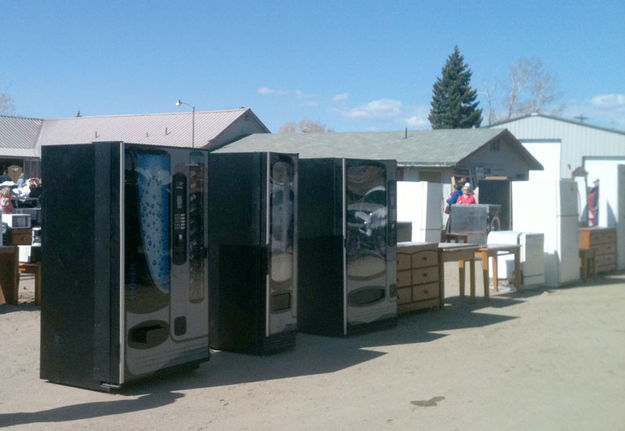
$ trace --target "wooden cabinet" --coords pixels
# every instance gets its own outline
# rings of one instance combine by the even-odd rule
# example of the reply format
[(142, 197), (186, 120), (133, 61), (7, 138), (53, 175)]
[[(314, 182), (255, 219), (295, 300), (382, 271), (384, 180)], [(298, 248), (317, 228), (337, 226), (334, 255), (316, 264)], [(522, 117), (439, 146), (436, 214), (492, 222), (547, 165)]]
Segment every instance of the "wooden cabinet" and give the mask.
[[(18, 263), (18, 246), (0, 246), (0, 288), (2, 292), (0, 296), (0, 305), (6, 300), (6, 303), (17, 305), (18, 303), (19, 282)], [(4, 301), (2, 299), (4, 296)]]
[(397, 276), (398, 298), (398, 312), (406, 312), (427, 308), (440, 307), (440, 292), (438, 247), (437, 243), (426, 243), (404, 242), (397, 245)]
[(615, 271), (616, 269), (616, 228), (608, 228), (594, 227), (592, 228), (580, 228), (579, 245), (579, 249), (584, 249), (595, 248), (595, 265), (597, 273)]
[(32, 228), (9, 228), (8, 233), (8, 243), (11, 245), (32, 245)]

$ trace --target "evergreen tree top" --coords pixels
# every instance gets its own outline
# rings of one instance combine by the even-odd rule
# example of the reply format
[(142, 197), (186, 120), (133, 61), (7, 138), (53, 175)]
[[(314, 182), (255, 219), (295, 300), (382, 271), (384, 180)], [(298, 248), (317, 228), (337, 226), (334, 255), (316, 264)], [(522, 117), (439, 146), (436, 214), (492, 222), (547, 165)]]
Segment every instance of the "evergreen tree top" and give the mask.
[(428, 117), (433, 129), (458, 128), (464, 128), (479, 127), (482, 120), (482, 110), (478, 108), (477, 95), (477, 90), (471, 88), (470, 83), (472, 72), (464, 62), (464, 58), (460, 53), (458, 46), (455, 46), (453, 53), (448, 58), (442, 69), (441, 77), (437, 79), (433, 87), (433, 93), (430, 113)]

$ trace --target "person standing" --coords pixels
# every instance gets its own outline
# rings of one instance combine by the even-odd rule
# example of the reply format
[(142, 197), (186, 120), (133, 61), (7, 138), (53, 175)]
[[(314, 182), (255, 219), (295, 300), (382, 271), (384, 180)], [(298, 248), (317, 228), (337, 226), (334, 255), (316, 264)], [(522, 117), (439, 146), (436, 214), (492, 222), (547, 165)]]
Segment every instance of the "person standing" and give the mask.
[(600, 182), (599, 179), (596, 179), (593, 186), (590, 190), (588, 194), (588, 226), (591, 227), (597, 226), (598, 222), (598, 213), (599, 191), (599, 186)]
[(467, 182), (463, 185), (462, 190), (462, 195), (457, 198), (456, 204), (460, 204), (464, 205), (471, 204), (475, 204), (477, 203), (475, 198), (473, 194), (473, 190), (471, 184)]
[(461, 185), (457, 182), (453, 187), (453, 189), (449, 197), (446, 201), (447, 205), (445, 209), (445, 213), (448, 214), (450, 213), (450, 207), (451, 205), (456, 203), (458, 199), (462, 194)]
[(457, 199), (462, 195), (461, 187), (462, 187), (460, 183), (455, 183), (453, 187), (449, 197), (446, 201), (447, 204), (443, 212), (448, 215), (445, 225), (444, 231), (448, 233), (450, 232), (450, 222), (451, 218), (450, 214), (451, 210), (451, 206), (456, 203)]
[(12, 194), (10, 187), (4, 187), (0, 192), (0, 206), (3, 214), (13, 214), (14, 208), (11, 200)]

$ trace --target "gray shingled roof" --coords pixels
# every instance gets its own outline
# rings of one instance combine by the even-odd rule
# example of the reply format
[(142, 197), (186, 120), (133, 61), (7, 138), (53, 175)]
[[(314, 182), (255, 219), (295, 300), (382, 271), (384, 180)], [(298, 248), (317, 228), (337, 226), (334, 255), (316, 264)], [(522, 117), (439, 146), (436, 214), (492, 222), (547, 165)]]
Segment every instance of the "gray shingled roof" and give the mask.
[[(78, 117), (63, 119), (52, 119), (44, 121), (38, 145), (48, 145), (71, 144), (104, 141), (120, 141), (171, 146), (191, 146), (192, 118), (191, 112), (178, 112), (180, 113)], [(201, 147), (206, 146), (235, 122), (247, 114), (254, 115), (248, 107), (230, 110), (214, 111), (200, 111), (195, 113), (195, 147)], [(259, 124), (266, 129), (264, 125), (258, 120)]]
[(538, 166), (530, 169), (541, 169), (540, 164), (525, 150), (520, 142), (506, 129), (446, 129), (440, 130), (396, 131), (388, 132), (335, 133), (295, 134), (254, 134), (219, 149), (214, 152), (240, 152), (267, 151), (299, 154), (299, 158), (322, 158), (327, 157), (373, 159), (396, 159), (399, 166), (428, 166), (447, 167), (456, 165), (462, 160), (496, 138), (505, 139), (517, 147), (521, 156), (526, 158), (530, 166)]
[(7, 116), (0, 116), (0, 148), (4, 148), (6, 155), (35, 156), (34, 150), (39, 133), (43, 120), (39, 119)]

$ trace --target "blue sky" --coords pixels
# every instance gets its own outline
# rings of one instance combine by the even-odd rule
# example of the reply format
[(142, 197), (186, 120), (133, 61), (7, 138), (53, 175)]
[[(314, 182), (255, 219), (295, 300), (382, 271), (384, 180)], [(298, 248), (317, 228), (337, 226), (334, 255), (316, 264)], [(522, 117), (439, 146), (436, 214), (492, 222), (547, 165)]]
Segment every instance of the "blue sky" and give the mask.
[(561, 0), (491, 1), (270, 1), (23, 1), (0, 0), (0, 90), (14, 98), (14, 115), (42, 118), (73, 117), (79, 109), (83, 115), (96, 115), (177, 112), (175, 101), (179, 98), (205, 111), (249, 106), (274, 133), (286, 122), (308, 118), (336, 131), (401, 130), (407, 128), (430, 128), (427, 119), (433, 84), (456, 44), (473, 72), (472, 85), (481, 93), (481, 107), (486, 108), (482, 89), (505, 79), (511, 66), (521, 58), (540, 58), (545, 70), (555, 75), (565, 108), (561, 115), (567, 119), (582, 114), (593, 124), (625, 130), (625, 0), (576, 1)]

